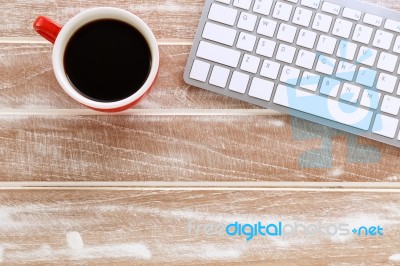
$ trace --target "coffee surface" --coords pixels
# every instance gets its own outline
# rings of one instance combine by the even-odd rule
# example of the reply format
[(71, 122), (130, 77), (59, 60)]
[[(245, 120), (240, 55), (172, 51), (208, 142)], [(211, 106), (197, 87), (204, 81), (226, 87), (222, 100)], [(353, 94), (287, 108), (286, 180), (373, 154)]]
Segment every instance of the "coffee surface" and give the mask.
[(64, 67), (68, 78), (78, 92), (90, 99), (102, 102), (111, 102), (124, 99), (134, 94), (145, 82), (149, 74), (151, 66), (151, 54), (150, 49), (144, 37), (137, 29), (126, 23), (118, 20), (105, 19), (91, 22), (83, 26), (72, 36), (67, 44), (64, 56)]

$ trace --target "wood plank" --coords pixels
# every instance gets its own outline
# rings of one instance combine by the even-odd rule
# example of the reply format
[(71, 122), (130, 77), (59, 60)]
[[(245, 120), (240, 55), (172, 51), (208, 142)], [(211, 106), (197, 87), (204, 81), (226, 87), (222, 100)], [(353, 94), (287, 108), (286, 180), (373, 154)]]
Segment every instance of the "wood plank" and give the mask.
[(55, 0), (57, 1), (44, 1), (24, 0), (20, 1), (6, 0), (2, 0), (0, 14), (2, 21), (0, 25), (0, 37), (28, 37), (37, 36), (36, 32), (33, 30), (32, 25), (37, 16), (44, 15), (63, 25), (72, 17), (82, 11), (92, 7), (107, 6), (121, 8), (129, 11), (135, 14), (144, 20), (150, 27), (158, 39), (192, 39), (194, 36), (194, 30), (197, 26), (204, 3), (200, 0), (195, 1), (187, 0), (176, 0), (172, 1), (166, 0), (158, 0), (154, 1), (140, 0), (134, 1), (118, 0), (110, 2), (106, 0), (88, 1), (75, 0), (67, 1)]
[[(0, 86), (0, 103), (1, 109), (11, 108), (26, 109), (50, 109), (57, 108), (61, 109), (76, 108), (87, 109), (67, 96), (57, 82), (53, 72), (51, 60), (51, 46), (46, 44), (0, 44)], [(160, 74), (154, 89), (136, 108), (143, 109), (224, 109), (228, 108), (239, 109), (260, 109), (253, 105), (249, 104), (190, 86), (186, 85), (183, 80), (183, 73), (190, 47), (177, 45), (160, 45), (161, 56)]]
[(279, 181), (314, 182), (389, 182), (400, 181), (399, 163), (400, 149), (361, 138), (350, 137), (322, 126), (296, 119), (291, 120), (286, 116), (78, 116), (0, 116), (0, 181), (49, 181), (53, 182), (68, 181), (183, 181), (198, 182), (202, 181), (251, 182)]
[[(178, 265), (193, 265), (209, 263), (299, 265), (385, 265), (398, 263), (400, 258), (400, 247), (398, 237), (400, 233), (399, 209), (400, 193), (259, 191), (185, 191), (152, 190), (148, 191), (68, 190), (12, 190), (0, 192), (0, 232), (2, 236), (0, 242), (0, 261), (7, 264), (26, 263), (85, 263), (107, 265), (121, 263), (128, 265), (164, 263)], [(250, 223), (277, 224), (281, 221), (286, 233), (280, 236), (256, 236), (247, 242), (244, 236), (228, 236), (224, 231), (218, 236), (218, 228), (223, 228), (236, 221), (241, 224)], [(322, 233), (315, 235), (303, 233), (300, 228), (297, 234), (288, 234), (295, 225), (301, 224), (312, 230), (312, 226), (319, 226)], [(362, 226), (367, 228), (380, 226), (382, 235), (366, 236), (364, 230), (353, 234), (351, 230)]]
[[(28, 37), (37, 36), (32, 28), (32, 24), (36, 17), (40, 15), (45, 15), (53, 19), (62, 25), (79, 12), (92, 7), (103, 6), (109, 6), (122, 8), (130, 11), (142, 18), (151, 28), (154, 32), (157, 38), (180, 39), (191, 40), (194, 36), (195, 30), (204, 4), (204, 0), (176, 0), (172, 1), (166, 0), (157, 0), (151, 1), (141, 0), (135, 1), (117, 0), (112, 2), (104, 0), (98, 0), (94, 2), (77, 0), (63, 1), (59, 0), (51, 1), (45, 1), (23, 0), (19, 1), (7, 0), (1, 0), (0, 16), (2, 19), (0, 26), (0, 37)], [(400, 3), (396, 0), (381, 1), (367, 0), (367, 2), (397, 10), (400, 10)]]

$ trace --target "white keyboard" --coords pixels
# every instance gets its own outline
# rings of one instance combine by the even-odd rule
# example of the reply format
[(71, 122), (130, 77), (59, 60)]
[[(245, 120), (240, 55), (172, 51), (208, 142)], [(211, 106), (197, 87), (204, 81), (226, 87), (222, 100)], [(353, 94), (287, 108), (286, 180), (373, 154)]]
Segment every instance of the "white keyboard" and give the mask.
[(395, 146), (400, 147), (399, 117), (400, 104), (399, 67), (400, 45), (400, 13), (395, 11), (353, 0), (206, 0), (203, 12), (186, 67), (184, 77), (188, 84), (251, 103), (369, 138)]

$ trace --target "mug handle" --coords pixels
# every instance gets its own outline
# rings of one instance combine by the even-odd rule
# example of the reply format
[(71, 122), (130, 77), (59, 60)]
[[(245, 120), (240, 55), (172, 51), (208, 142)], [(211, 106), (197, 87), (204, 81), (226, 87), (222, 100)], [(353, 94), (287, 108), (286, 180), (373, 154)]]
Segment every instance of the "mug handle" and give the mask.
[(35, 21), (33, 24), (33, 27), (36, 31), (38, 33), (43, 37), (49, 41), (54, 44), (57, 37), (61, 29), (61, 26), (60, 26), (48, 18), (43, 16), (39, 16)]

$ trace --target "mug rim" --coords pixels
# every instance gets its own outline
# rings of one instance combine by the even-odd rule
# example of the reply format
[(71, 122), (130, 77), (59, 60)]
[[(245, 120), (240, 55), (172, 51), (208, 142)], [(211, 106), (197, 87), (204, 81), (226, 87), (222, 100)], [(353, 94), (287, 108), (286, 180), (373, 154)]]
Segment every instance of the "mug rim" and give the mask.
[[(110, 7), (99, 7), (86, 10), (79, 13), (68, 21), (62, 28), (55, 41), (52, 56), (52, 60), (54, 72), (58, 82), (67, 94), (74, 99), (82, 104), (95, 109), (101, 110), (116, 109), (131, 105), (141, 99), (152, 86), (158, 72), (159, 66), (159, 51), (157, 42), (155, 36), (145, 22), (135, 15), (128, 11), (122, 9)], [(151, 56), (151, 68), (144, 84), (134, 93), (130, 96), (121, 100), (110, 102), (103, 102), (94, 100), (84, 96), (72, 85), (67, 76), (64, 66), (64, 56), (66, 47), (70, 39), (77, 30), (89, 23), (101, 19), (115, 19), (127, 23), (136, 29), (142, 34), (150, 48)]]

